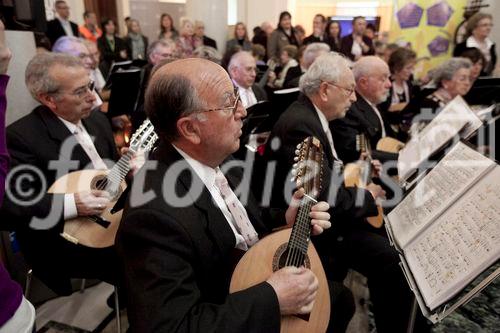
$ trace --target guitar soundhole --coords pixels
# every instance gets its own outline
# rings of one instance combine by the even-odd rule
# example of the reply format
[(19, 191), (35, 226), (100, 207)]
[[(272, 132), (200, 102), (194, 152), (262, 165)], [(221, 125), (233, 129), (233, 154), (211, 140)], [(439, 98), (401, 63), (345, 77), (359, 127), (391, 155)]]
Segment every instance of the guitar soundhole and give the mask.
[(111, 200), (112, 201), (117, 200), (119, 196), (120, 196), (122, 192), (121, 187), (118, 187), (118, 189), (114, 191), (113, 190), (114, 186), (110, 182), (106, 175), (98, 175), (92, 179), (90, 187), (94, 190), (94, 189), (101, 190), (106, 190), (110, 192)]
[[(273, 257), (272, 268), (273, 266), (273, 272), (274, 272), (286, 266), (286, 262), (288, 254), (288, 248), (287, 250), (288, 243), (283, 243), (283, 244), (279, 246), (275, 253)], [(310, 260), (307, 254), (306, 255), (304, 261), (304, 266), (309, 269), (311, 268)]]

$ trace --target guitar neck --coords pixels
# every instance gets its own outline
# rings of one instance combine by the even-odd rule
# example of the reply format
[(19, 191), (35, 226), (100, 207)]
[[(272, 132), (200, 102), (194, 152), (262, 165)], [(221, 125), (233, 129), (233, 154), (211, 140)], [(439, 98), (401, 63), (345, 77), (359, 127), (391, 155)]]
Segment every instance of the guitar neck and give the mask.
[(299, 267), (303, 265), (305, 256), (306, 255), (310, 239), (311, 231), (310, 222), (311, 224), (311, 219), (309, 215), (311, 208), (316, 202), (312, 197), (305, 195), (302, 200), (298, 210), (295, 222), (293, 226), (290, 238), (288, 244), (288, 256), (286, 262), (286, 266), (294, 266)]
[(125, 178), (131, 168), (129, 163), (135, 153), (132, 149), (129, 149), (126, 154), (123, 155), (110, 171), (107, 177), (109, 181), (107, 186), (119, 187), (121, 183)]

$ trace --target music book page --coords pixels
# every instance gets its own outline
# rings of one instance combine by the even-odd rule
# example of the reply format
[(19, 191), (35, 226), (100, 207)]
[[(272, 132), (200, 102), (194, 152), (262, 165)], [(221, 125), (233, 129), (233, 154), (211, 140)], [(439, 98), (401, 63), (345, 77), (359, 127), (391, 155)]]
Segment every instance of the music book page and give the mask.
[(482, 178), (426, 229), (421, 233), (403, 249), (404, 254), (408, 264), (426, 304), (432, 310), (441, 305), (455, 295), (483, 271), (500, 258), (500, 167), (496, 166)]
[(403, 149), (399, 152), (398, 163), (398, 172), (400, 179), (406, 180), (419, 165), (455, 137), (464, 129), (462, 135), (468, 136), (480, 127), (482, 123), (478, 117), (473, 113), (465, 101), (459, 95), (443, 108), (441, 112), (433, 118), (431, 122), (417, 135), (409, 141)]
[(459, 141), (448, 153), (388, 215), (389, 220), (393, 231), (395, 240), (400, 248), (404, 247), (412, 238), (430, 223), (459, 197), (492, 167), (496, 165), (493, 161)]

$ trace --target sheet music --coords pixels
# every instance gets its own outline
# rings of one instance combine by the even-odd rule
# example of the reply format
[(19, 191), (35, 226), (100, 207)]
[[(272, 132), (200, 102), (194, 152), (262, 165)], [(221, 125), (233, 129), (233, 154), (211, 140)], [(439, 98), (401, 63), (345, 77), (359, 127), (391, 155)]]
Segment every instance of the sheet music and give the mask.
[(497, 166), (474, 186), (448, 210), (417, 237), (403, 251), (421, 293), (428, 307), (432, 310), (441, 305), (456, 294), (485, 269), (497, 261), (500, 257), (500, 167)]
[(466, 102), (459, 96), (457, 96), (443, 108), (443, 109), (418, 135), (411, 139), (399, 153), (398, 164), (398, 172), (400, 179), (405, 180), (410, 176), (414, 169), (453, 138), (457, 136), (463, 128), (462, 136), (468, 136), (483, 124), (480, 120), (470, 109)]
[(462, 142), (458, 142), (448, 153), (388, 215), (396, 243), (401, 249), (419, 232), (457, 199), (462, 193), (479, 179), (488, 170), (495, 165), (493, 161), (472, 149)]

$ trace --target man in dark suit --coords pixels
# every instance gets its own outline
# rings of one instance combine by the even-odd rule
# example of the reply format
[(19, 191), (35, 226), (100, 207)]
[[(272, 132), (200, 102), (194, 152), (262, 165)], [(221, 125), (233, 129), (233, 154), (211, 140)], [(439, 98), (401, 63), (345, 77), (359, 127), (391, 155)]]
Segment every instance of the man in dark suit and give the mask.
[(70, 13), (69, 11), (69, 7), (66, 2), (62, 0), (55, 1), (55, 9), (57, 14), (56, 18), (52, 20), (47, 22), (47, 30), (46, 34), (50, 41), (52, 45), (62, 36), (73, 36), (78, 37), (79, 33), (77, 24), (69, 20)]
[(242, 102), (244, 107), (248, 108), (260, 101), (267, 100), (267, 95), (264, 89), (259, 86), (255, 83), (256, 73), (256, 61), (249, 51), (241, 51), (236, 53), (232, 56), (228, 66), (228, 71), (235, 87), (237, 87)]
[[(316, 136), (324, 146), (325, 156), (323, 174), (323, 190), (319, 197), (330, 203), (334, 226), (313, 240), (329, 277), (335, 279), (343, 279), (342, 268), (349, 267), (361, 273), (367, 277), (378, 332), (404, 332), (408, 321), (412, 299), (411, 294), (399, 265), (399, 257), (382, 230), (373, 229), (363, 218), (376, 214), (375, 199), (384, 195), (379, 185), (369, 184), (366, 189), (352, 188), (343, 186), (343, 176), (339, 171), (341, 163), (335, 151), (340, 147), (332, 138), (328, 122), (334, 119), (344, 117), (352, 102), (357, 101), (354, 92), (355, 82), (346, 60), (340, 55), (325, 54), (317, 58), (302, 78), (300, 86), (303, 95), (284, 112), (273, 128), (266, 150), (268, 161), (277, 161), (274, 183), (273, 202), (271, 206), (283, 206), (283, 185), (287, 180), (291, 166), (294, 162), (294, 152), (298, 143), (308, 136)], [(358, 201), (358, 197), (365, 198)]]
[(293, 67), (289, 69), (285, 78), (284, 84), (284, 88), (294, 88), (299, 86), (299, 82), (301, 77), (305, 72), (309, 68), (316, 58), (323, 54), (330, 52), (330, 48), (327, 44), (315, 42), (308, 45), (307, 46), (300, 57), (300, 62), (299, 66)]
[[(152, 75), (146, 95), (146, 110), (160, 137), (160, 143), (153, 160), (147, 163), (135, 178), (129, 200), (116, 240), (125, 271), (130, 300), (128, 311), (131, 330), (137, 332), (279, 332), (281, 314), (306, 313), (310, 311), (318, 281), (309, 269), (287, 267), (272, 274), (268, 280), (242, 291), (229, 294), (229, 284), (233, 267), (233, 257), (235, 249), (245, 250), (275, 225), (285, 224), (283, 217), (266, 225), (251, 196), (244, 204), (237, 199), (232, 191), (241, 181), (241, 174), (233, 168), (224, 174), (224, 162), (230, 154), (238, 149), (243, 117), (247, 114), (234, 91), (233, 83), (222, 67), (208, 60), (191, 58), (172, 62), (161, 67)], [(313, 206), (313, 234), (318, 233), (329, 226), (326, 202)], [(290, 208), (285, 215), (287, 223), (293, 222), (297, 208)], [(225, 189), (221, 188), (220, 181), (225, 182)]]
[(377, 105), (383, 102), (387, 99), (391, 85), (389, 68), (383, 60), (375, 56), (368, 56), (362, 58), (355, 63), (352, 70), (356, 81), (356, 94), (357, 100), (351, 107), (347, 113), (345, 118), (333, 120), (330, 124), (334, 140), (338, 145), (338, 153), (341, 160), (345, 163), (349, 163), (358, 160), (360, 156), (359, 146), (357, 147), (357, 138), (360, 134), (364, 134), (372, 149), (372, 157), (383, 162), (391, 160), (397, 160), (397, 154), (388, 153), (376, 150), (377, 143), (382, 138), (388, 136), (393, 136), (393, 132), (388, 122), (384, 120), (384, 115), (378, 110)]
[(353, 33), (342, 38), (341, 45), (341, 52), (352, 60), (354, 61), (366, 55), (374, 55), (375, 53), (372, 40), (364, 35), (366, 28), (367, 24), (365, 18), (361, 16), (353, 17), (352, 26)]
[(196, 21), (195, 22), (195, 28), (194, 32), (196, 37), (200, 38), (202, 41), (203, 45), (212, 47), (217, 50), (217, 44), (215, 40), (206, 36), (205, 35), (205, 27), (203, 22), (198, 20)]
[(79, 59), (66, 54), (47, 53), (35, 56), (28, 65), (26, 71), (26, 83), (31, 93), (41, 104), (29, 114), (7, 127), (7, 142), (11, 161), (10, 190), (4, 201), (1, 212), (2, 228), (15, 230), (23, 253), (37, 276), (52, 289), (60, 294), (70, 294), (69, 278), (97, 278), (113, 283), (118, 282), (116, 256), (113, 248), (94, 249), (71, 243), (60, 236), (67, 218), (101, 214), (110, 200), (108, 192), (96, 190), (67, 194), (47, 194), (47, 189), (54, 181), (69, 172), (86, 168), (97, 169), (107, 168), (105, 162), (118, 158), (109, 122), (103, 113), (91, 110), (95, 100), (88, 72)]
[(305, 38), (304, 39), (302, 43), (304, 44), (302, 45), (308, 45), (312, 43), (321, 42), (325, 41), (325, 33), (326, 19), (324, 15), (320, 14), (316, 14), (313, 20), (313, 33)]

